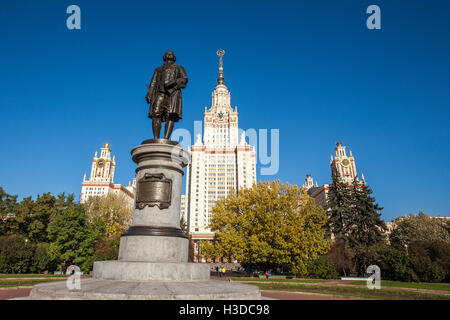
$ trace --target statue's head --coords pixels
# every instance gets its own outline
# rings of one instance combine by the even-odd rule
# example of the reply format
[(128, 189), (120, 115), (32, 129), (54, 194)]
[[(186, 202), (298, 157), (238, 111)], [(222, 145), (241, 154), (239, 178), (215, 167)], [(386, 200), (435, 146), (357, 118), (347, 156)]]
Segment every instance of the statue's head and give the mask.
[(165, 62), (172, 61), (170, 62), (174, 62), (176, 61), (176, 57), (173, 51), (169, 50), (167, 51), (166, 52), (163, 57), (163, 61)]

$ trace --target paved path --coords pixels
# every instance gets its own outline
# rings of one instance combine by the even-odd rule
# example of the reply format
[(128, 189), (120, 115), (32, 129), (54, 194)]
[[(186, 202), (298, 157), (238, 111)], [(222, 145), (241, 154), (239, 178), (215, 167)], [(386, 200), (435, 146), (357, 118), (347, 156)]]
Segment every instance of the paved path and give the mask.
[(32, 287), (19, 287), (15, 288), (10, 288), (6, 289), (4, 288), (0, 288), (0, 300), (4, 300), (21, 297), (29, 296)]

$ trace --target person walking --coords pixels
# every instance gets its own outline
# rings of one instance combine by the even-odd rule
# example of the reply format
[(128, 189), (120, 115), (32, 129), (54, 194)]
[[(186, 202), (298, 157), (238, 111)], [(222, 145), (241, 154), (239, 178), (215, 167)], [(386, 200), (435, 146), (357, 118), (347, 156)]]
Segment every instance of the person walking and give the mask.
[(219, 276), (221, 279), (222, 275), (222, 268), (221, 266), (218, 270)]
[(266, 269), (265, 273), (266, 279), (267, 281), (269, 276), (268, 274), (268, 271)]
[(222, 269), (223, 276), (225, 277), (226, 270), (224, 266)]
[(269, 279), (271, 275), (271, 270), (268, 270), (267, 280), (268, 279)]

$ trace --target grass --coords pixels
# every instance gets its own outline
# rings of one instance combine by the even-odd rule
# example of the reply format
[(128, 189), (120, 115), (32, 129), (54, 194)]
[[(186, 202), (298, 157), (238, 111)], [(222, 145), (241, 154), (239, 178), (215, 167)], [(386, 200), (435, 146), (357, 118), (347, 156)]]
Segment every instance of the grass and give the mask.
[[(0, 274), (0, 288), (12, 288), (17, 287), (32, 286), (36, 284), (45, 282), (64, 281), (68, 277), (65, 275), (43, 274)], [(89, 275), (82, 275), (81, 278), (92, 277)]]
[[(0, 282), (2, 278), (3, 279), (8, 278), (14, 279), (27, 278), (64, 278), (68, 277), (64, 274), (16, 274), (0, 274)], [(92, 276), (88, 274), (87, 274), (82, 274), (81, 277), (83, 278), (87, 278)]]
[(7, 288), (23, 286), (32, 286), (39, 283), (48, 282), (52, 282), (57, 281), (59, 280), (53, 279), (44, 279), (28, 280), (24, 279), (24, 280), (17, 279), (11, 280), (0, 280), (0, 288)]
[(65, 277), (65, 275), (44, 274), (0, 274), (0, 279), (5, 278), (48, 278), (61, 277)]
[(290, 285), (262, 283), (255, 284), (262, 290), (288, 291), (299, 292), (306, 292), (328, 294), (343, 296), (361, 297), (363, 298), (391, 300), (391, 299), (398, 300), (450, 300), (450, 296), (419, 292), (414, 292), (402, 290), (387, 290), (389, 289), (372, 290), (364, 288), (359, 288), (331, 286), (320, 286), (296, 285)]
[[(394, 287), (405, 288), (424, 289), (431, 290), (450, 291), (450, 284), (446, 283), (421, 283), (407, 282), (385, 281), (381, 280), (381, 286), (384, 287)], [(342, 283), (353, 285), (366, 285), (366, 281), (354, 281), (350, 282), (344, 282)]]
[(242, 281), (263, 282), (283, 282), (312, 283), (319, 283), (328, 282), (331, 280), (313, 279), (285, 279), (271, 278), (267, 279), (263, 278), (264, 279), (259, 278), (247, 277), (233, 277), (232, 280), (235, 281)]
[(291, 292), (305, 292), (318, 293), (332, 295), (344, 296), (351, 297), (365, 298), (369, 299), (394, 300), (394, 298), (377, 296), (353, 292), (338, 292), (331, 290), (322, 290), (318, 291), (310, 290), (304, 289), (306, 290), (300, 290), (297, 288), (287, 288), (278, 290), (271, 288), (267, 288), (263, 285), (258, 285), (258, 287), (262, 290), (284, 291)]
[[(385, 281), (382, 280), (381, 283), (382, 289), (387, 287), (390, 288), (411, 288), (420, 290), (423, 289), (429, 290), (450, 291), (450, 283), (421, 283), (407, 282)], [(234, 281), (241, 281), (263, 283), (273, 282), (280, 283), (284, 282), (293, 283), (324, 283), (337, 280), (305, 279), (269, 279), (269, 280), (257, 278), (244, 277), (240, 278), (239, 277), (235, 277), (231, 279)], [(341, 284), (352, 285), (357, 285), (366, 286), (366, 281), (342, 281)]]

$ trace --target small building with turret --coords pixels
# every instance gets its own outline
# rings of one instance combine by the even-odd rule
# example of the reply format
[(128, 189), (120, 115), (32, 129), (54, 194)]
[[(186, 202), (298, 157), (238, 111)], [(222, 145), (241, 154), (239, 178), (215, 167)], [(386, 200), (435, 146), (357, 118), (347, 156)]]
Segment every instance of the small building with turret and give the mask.
[(136, 183), (135, 177), (129, 182), (127, 187), (122, 185), (114, 183), (114, 176), (116, 164), (115, 156), (111, 156), (111, 151), (109, 143), (104, 143), (104, 147), (100, 149), (100, 156), (97, 151), (96, 151), (92, 161), (91, 170), (89, 179), (86, 178), (86, 173), (84, 174), (80, 199), (80, 203), (85, 203), (91, 196), (102, 196), (111, 192), (124, 195), (132, 205), (134, 202)]
[[(350, 185), (354, 182), (355, 178), (361, 185), (366, 183), (363, 173), (361, 173), (361, 178), (359, 178), (356, 168), (356, 162), (351, 150), (349, 150), (349, 154), (347, 156), (346, 147), (342, 145), (342, 142), (337, 142), (336, 145), (334, 158), (331, 154), (330, 163), (331, 171), (332, 175), (339, 174), (343, 182)], [(316, 180), (315, 183), (311, 175), (312, 174), (307, 174), (304, 184), (302, 186), (309, 196), (315, 199), (316, 204), (324, 207), (326, 206), (329, 188), (329, 184), (326, 184), (319, 186)]]

